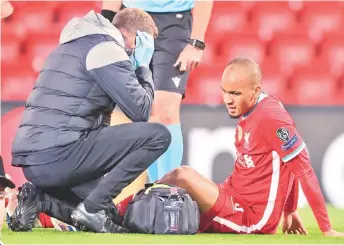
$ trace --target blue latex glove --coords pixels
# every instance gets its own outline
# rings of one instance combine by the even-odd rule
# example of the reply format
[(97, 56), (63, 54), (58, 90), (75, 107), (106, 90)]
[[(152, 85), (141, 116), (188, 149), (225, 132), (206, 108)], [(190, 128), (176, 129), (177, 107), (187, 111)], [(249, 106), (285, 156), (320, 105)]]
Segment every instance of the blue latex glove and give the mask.
[(154, 38), (149, 34), (145, 32), (143, 32), (137, 31), (136, 42), (136, 47), (134, 52), (134, 56), (136, 63), (136, 67), (144, 66), (148, 68), (152, 58), (154, 50)]

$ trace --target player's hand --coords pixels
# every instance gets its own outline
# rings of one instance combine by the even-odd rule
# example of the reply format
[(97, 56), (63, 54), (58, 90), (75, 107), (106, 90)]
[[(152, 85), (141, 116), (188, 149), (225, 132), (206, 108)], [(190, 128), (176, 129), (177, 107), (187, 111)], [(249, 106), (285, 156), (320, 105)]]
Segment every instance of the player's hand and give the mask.
[(332, 229), (328, 231), (323, 233), (324, 236), (333, 237), (344, 237), (344, 233), (335, 231), (335, 230)]
[(284, 216), (282, 226), (282, 232), (285, 234), (297, 234), (308, 235), (308, 233), (303, 224), (301, 218), (296, 210), (295, 212), (288, 214), (284, 214)]
[(136, 42), (136, 47), (134, 53), (135, 60), (136, 62), (136, 66), (138, 67), (142, 66), (149, 67), (153, 54), (154, 50), (154, 38), (149, 34), (145, 32), (143, 32), (137, 31)]
[(203, 50), (198, 49), (193, 46), (189, 44), (188, 44), (180, 54), (179, 57), (174, 65), (174, 67), (178, 67), (179, 65), (179, 70), (182, 71), (189, 71), (197, 67), (201, 61), (203, 53)]

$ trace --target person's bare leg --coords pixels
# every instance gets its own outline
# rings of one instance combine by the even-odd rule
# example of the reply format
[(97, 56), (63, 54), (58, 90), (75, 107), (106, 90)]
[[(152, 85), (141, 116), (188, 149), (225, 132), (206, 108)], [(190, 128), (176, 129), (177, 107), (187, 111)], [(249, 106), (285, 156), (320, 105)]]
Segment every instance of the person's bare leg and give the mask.
[(219, 195), (219, 190), (217, 185), (212, 181), (206, 178), (200, 174), (190, 167), (186, 166), (181, 167), (176, 169), (172, 171), (165, 175), (162, 179), (157, 182), (165, 184), (175, 185), (186, 190), (190, 195), (194, 201), (196, 201), (200, 209), (200, 212), (203, 213), (207, 212), (211, 208), (212, 208), (216, 201)]
[(157, 122), (165, 125), (169, 130), (172, 136), (171, 144), (166, 152), (149, 167), (147, 171), (150, 182), (154, 182), (162, 178), (166, 174), (174, 169), (180, 167), (182, 163), (183, 151), (183, 137), (181, 128), (180, 117), (180, 110), (182, 98), (182, 94), (174, 92), (160, 90), (156, 90), (154, 100), (152, 108), (152, 113), (149, 121), (153, 122)]

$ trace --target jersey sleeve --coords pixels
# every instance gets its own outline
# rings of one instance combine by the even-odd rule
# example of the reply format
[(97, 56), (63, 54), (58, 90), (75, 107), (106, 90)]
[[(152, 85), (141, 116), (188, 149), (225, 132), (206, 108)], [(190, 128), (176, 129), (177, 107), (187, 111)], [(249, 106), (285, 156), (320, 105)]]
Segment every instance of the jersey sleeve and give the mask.
[(294, 174), (296, 178), (300, 183), (307, 199), (312, 209), (314, 215), (317, 221), (318, 225), (322, 232), (330, 231), (331, 227), (324, 197), (323, 197), (319, 183), (315, 173), (309, 161), (309, 158), (305, 150), (304, 150), (294, 158), (286, 165), (289, 170)]
[(298, 201), (299, 191), (299, 181), (295, 178), (294, 178), (290, 192), (288, 196), (284, 207), (284, 211), (288, 213), (291, 213), (297, 210)]
[(259, 126), (261, 130), (261, 134), (264, 141), (271, 147), (273, 151), (276, 151), (285, 163), (291, 160), (295, 157), (301, 152), (305, 149), (305, 144), (303, 140), (297, 131), (294, 123), (291, 117), (287, 111), (280, 105), (276, 105), (276, 108), (274, 108), (268, 112), (262, 117), (260, 121)]

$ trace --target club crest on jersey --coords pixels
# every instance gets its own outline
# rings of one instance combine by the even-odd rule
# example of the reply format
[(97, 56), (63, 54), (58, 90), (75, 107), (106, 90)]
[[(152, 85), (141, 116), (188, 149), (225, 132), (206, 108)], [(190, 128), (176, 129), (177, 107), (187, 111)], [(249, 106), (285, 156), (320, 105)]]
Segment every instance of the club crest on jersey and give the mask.
[(281, 146), (281, 149), (284, 151), (286, 151), (289, 150), (292, 146), (296, 145), (295, 144), (298, 140), (298, 139), (297, 135), (294, 135), (290, 140)]
[(279, 139), (283, 141), (284, 142), (288, 142), (290, 133), (289, 132), (287, 129), (283, 128), (279, 128), (276, 133)]

